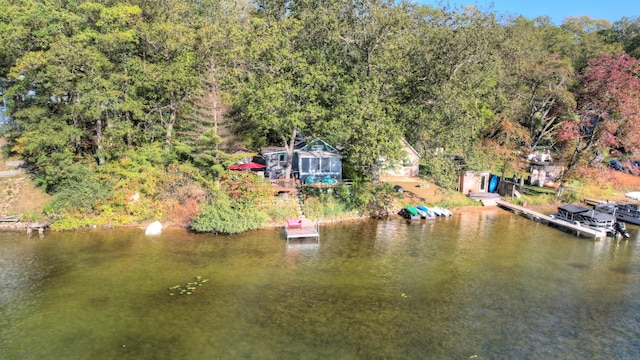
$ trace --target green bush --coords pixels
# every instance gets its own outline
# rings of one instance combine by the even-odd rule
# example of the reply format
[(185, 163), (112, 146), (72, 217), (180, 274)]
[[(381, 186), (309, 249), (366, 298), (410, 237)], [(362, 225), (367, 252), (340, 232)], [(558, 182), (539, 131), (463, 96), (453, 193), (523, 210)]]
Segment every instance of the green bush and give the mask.
[(58, 192), (54, 195), (50, 209), (55, 212), (65, 209), (72, 209), (75, 211), (93, 211), (97, 210), (96, 205), (101, 201), (109, 197), (112, 193), (112, 184), (107, 181), (99, 179), (97, 175), (89, 168), (80, 164), (73, 164), (66, 169), (66, 176), (60, 187)]
[(455, 189), (457, 183), (458, 165), (452, 157), (442, 156), (431, 156), (420, 169), (421, 174), (434, 178), (439, 186), (448, 189)]
[(296, 217), (298, 216), (298, 209), (296, 201), (291, 197), (286, 200), (280, 197), (275, 197), (272, 201), (266, 202), (258, 207), (265, 212), (272, 222), (280, 223), (285, 221), (286, 219)]
[(305, 210), (306, 214), (309, 218), (316, 219), (339, 218), (353, 215), (353, 210), (349, 208), (346, 204), (330, 194), (324, 193), (317, 196), (310, 196), (305, 201)]
[(199, 232), (210, 232), (224, 234), (234, 234), (246, 231), (260, 228), (263, 224), (269, 220), (267, 215), (253, 203), (249, 202), (240, 202), (234, 201), (225, 193), (221, 191), (217, 191), (212, 194), (212, 198), (211, 202), (203, 207), (200, 213), (194, 220), (191, 225), (192, 230)]
[(351, 186), (345, 185), (339, 186), (336, 190), (336, 195), (343, 203), (347, 205), (348, 210), (353, 210), (373, 216), (378, 216), (387, 214), (394, 201), (403, 195), (394, 190), (391, 184), (385, 183), (359, 182), (354, 182)]

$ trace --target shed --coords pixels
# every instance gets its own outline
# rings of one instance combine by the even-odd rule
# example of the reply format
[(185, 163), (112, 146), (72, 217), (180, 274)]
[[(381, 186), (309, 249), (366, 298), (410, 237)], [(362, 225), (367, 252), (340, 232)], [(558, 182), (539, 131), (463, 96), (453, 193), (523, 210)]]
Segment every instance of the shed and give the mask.
[(490, 171), (466, 171), (459, 174), (458, 181), (458, 190), (464, 194), (485, 193), (489, 193), (489, 183), (491, 175)]

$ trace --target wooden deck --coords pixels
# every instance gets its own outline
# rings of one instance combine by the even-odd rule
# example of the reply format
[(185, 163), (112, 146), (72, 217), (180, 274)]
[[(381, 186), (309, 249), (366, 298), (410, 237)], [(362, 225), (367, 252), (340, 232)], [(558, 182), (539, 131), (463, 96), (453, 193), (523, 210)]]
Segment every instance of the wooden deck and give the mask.
[(561, 220), (553, 218), (549, 216), (518, 205), (512, 204), (502, 200), (497, 200), (496, 202), (498, 206), (512, 211), (515, 213), (541, 223), (560, 228), (574, 233), (578, 236), (582, 236), (591, 237), (597, 240), (604, 238), (607, 236), (606, 232), (600, 231), (574, 224)]
[(285, 235), (287, 240), (294, 238), (317, 238), (318, 242), (320, 236), (317, 225), (307, 218), (302, 218), (302, 226), (299, 228), (289, 228), (285, 225)]
[(294, 194), (296, 189), (296, 179), (270, 179), (272, 186), (272, 192), (275, 194), (281, 193), (285, 193)]

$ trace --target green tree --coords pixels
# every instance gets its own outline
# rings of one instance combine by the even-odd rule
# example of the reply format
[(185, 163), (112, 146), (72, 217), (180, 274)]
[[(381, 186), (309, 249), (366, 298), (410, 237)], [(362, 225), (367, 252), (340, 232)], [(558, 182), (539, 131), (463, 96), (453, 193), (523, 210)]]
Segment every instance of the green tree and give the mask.
[(604, 37), (609, 36), (609, 41), (621, 43), (626, 53), (636, 58), (640, 58), (640, 17), (625, 17), (615, 22), (609, 31), (604, 32)]
[(300, 22), (293, 18), (288, 18), (276, 24), (269, 25), (261, 19), (254, 19), (252, 37), (248, 40), (251, 44), (246, 48), (248, 58), (241, 84), (234, 97), (234, 111), (239, 119), (238, 125), (243, 133), (250, 137), (254, 146), (277, 143), (283, 144), (289, 155), (285, 177), (290, 175), (294, 143), (299, 131), (305, 131), (308, 126), (324, 116), (325, 109), (319, 105), (319, 99), (322, 95), (323, 77), (316, 67), (308, 63), (297, 48), (294, 40), (301, 27)]
[[(407, 137), (429, 154), (433, 154), (438, 149), (443, 149), (445, 153), (457, 153), (472, 156), (484, 130), (492, 123), (495, 117), (495, 110), (500, 100), (498, 86), (504, 67), (497, 46), (505, 39), (504, 31), (493, 14), (482, 12), (472, 7), (459, 11), (449, 11), (445, 9), (419, 8), (420, 17), (416, 17), (417, 29), (420, 35), (414, 51), (410, 54), (412, 66), (407, 73), (408, 81), (404, 96), (403, 113)], [(469, 158), (469, 164), (477, 163)], [(481, 166), (483, 162), (476, 162)]]
[(589, 60), (601, 54), (610, 54), (622, 52), (622, 46), (618, 43), (609, 43), (604, 35), (603, 31), (611, 28), (612, 24), (608, 21), (604, 19), (594, 19), (587, 16), (581, 16), (579, 17), (567, 17), (563, 22), (556, 34), (556, 43), (558, 47), (557, 51), (563, 55), (568, 57), (572, 60), (574, 69), (579, 72), (587, 66)]
[(575, 108), (574, 94), (570, 91), (574, 83), (574, 72), (569, 59), (561, 57), (558, 53), (551, 53), (545, 40), (545, 34), (553, 30), (545, 19), (529, 20), (519, 16), (512, 24), (505, 26), (506, 38), (501, 47), (505, 70), (500, 82), (500, 91), (503, 99), (497, 110), (498, 116), (490, 134), (501, 145), (512, 150), (518, 150), (522, 145), (532, 149), (539, 145), (553, 145), (553, 136), (556, 128)]

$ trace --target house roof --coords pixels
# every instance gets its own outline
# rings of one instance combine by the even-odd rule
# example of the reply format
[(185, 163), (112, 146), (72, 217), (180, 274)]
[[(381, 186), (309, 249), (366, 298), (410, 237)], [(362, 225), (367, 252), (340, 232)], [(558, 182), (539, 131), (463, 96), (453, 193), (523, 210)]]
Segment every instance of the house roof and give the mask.
[(402, 138), (401, 140), (403, 144), (409, 148), (416, 156), (421, 157), (421, 156), (417, 151), (417, 150), (410, 145), (405, 138)]
[(260, 153), (263, 155), (275, 153), (286, 153), (286, 149), (284, 147), (280, 146), (265, 146), (267, 147), (263, 147), (260, 149)]
[[(339, 152), (338, 150), (319, 138), (315, 138), (315, 139), (309, 142), (299, 150), (302, 152), (305, 152), (320, 151), (338, 154)], [(318, 150), (314, 150), (317, 146)], [(320, 150), (319, 147), (323, 147)]]
[[(300, 153), (315, 154), (313, 155), (308, 155), (308, 157), (339, 157), (339, 151), (324, 141), (318, 138), (317, 138), (305, 144), (298, 143), (294, 147), (294, 153)], [(260, 149), (260, 153), (263, 155), (278, 153), (286, 153), (285, 147), (281, 146), (265, 146)], [(321, 149), (314, 150), (314, 146), (321, 146)]]
[(313, 158), (341, 158), (341, 154), (332, 152), (324, 151), (305, 151), (299, 150), (301, 151), (297, 151), (298, 157)]

